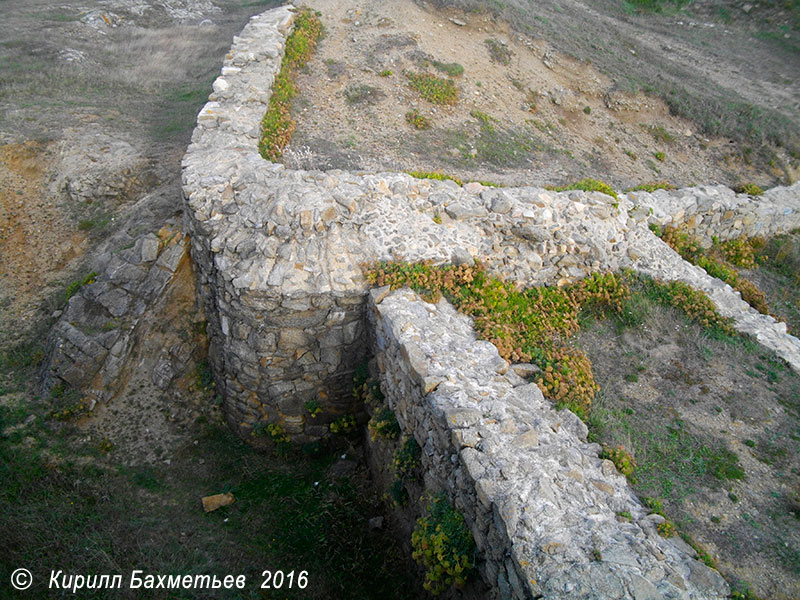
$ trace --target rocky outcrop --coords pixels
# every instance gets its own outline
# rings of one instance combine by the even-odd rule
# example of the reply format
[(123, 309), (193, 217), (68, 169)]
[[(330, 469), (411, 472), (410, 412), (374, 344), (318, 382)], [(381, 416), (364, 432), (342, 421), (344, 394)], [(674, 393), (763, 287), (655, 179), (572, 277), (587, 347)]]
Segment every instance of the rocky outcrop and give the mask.
[[(141, 345), (155, 324), (153, 320), (158, 313), (156, 308), (168, 294), (180, 268), (188, 269), (188, 242), (174, 222), (172, 226), (166, 225), (154, 233), (141, 234), (128, 244), (102, 254), (96, 261), (99, 271), (73, 294), (52, 330), (48, 342), (48, 354), (43, 366), (42, 389), (47, 394), (56, 387), (78, 389), (86, 399), (85, 410), (93, 410), (97, 402), (109, 402), (124, 385), (132, 353)], [(181, 374), (193, 350), (176, 341), (173, 346), (162, 349), (168, 356), (153, 367), (152, 376), (158, 388), (165, 389), (176, 376)]]
[(457, 508), (464, 514), (481, 556), (480, 568), (483, 579), (492, 587), (492, 598), (670, 598), (723, 599), (730, 590), (719, 574), (690, 556), (688, 545), (660, 537), (655, 526), (664, 518), (647, 512), (610, 461), (599, 459), (599, 445), (586, 442), (587, 427), (569, 410), (555, 411), (536, 385), (519, 378), (490, 343), (477, 340), (470, 320), (443, 300), (436, 305), (423, 302), (413, 291), (403, 290), (390, 293), (384, 288), (371, 291), (369, 307), (374, 352), (380, 368), (381, 388), (404, 433), (412, 435), (423, 449), (421, 458), (426, 490), (445, 490)]

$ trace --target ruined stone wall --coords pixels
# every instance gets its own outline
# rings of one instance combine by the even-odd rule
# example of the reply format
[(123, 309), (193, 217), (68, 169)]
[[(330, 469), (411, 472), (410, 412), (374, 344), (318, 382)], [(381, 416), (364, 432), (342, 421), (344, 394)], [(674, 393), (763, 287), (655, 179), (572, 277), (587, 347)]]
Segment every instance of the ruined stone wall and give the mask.
[[(586, 442), (587, 428), (570, 410), (555, 411), (536, 386), (517, 376), (491, 343), (477, 340), (471, 321), (443, 300), (435, 305), (424, 302), (411, 290), (390, 291), (385, 287), (370, 292), (369, 314), (374, 350), (380, 369), (381, 387), (405, 434), (413, 435), (421, 447), (426, 490), (444, 490), (465, 517), (480, 553), (480, 575), (492, 589), (492, 598), (695, 598), (708, 600), (727, 597), (729, 588), (720, 575), (686, 553), (688, 547), (677, 538), (663, 539), (655, 527), (664, 518), (647, 512), (610, 461), (599, 459), (599, 445)], [(630, 520), (617, 517), (622, 512), (633, 516)]]
[(655, 224), (661, 227), (668, 225), (688, 227), (707, 248), (715, 237), (722, 241), (742, 237), (761, 237), (768, 238), (800, 227), (800, 182), (788, 187), (778, 187), (767, 190), (763, 195), (754, 197), (746, 194), (739, 194), (723, 185), (708, 185), (676, 190), (657, 190), (653, 192), (629, 192), (624, 198), (633, 204), (630, 214), (635, 220)]
[[(255, 16), (235, 40), (209, 101), (203, 109), (183, 164), (183, 186), (186, 203), (185, 228), (192, 240), (192, 251), (209, 326), (210, 358), (231, 424), (245, 434), (258, 423), (276, 422), (297, 441), (320, 438), (337, 415), (350, 409), (349, 380), (354, 367), (365, 356), (364, 301), (367, 288), (361, 265), (382, 260), (428, 261), (461, 264), (480, 260), (493, 273), (525, 285), (562, 284), (595, 272), (630, 267), (664, 279), (681, 279), (709, 293), (724, 315), (733, 317), (739, 330), (752, 333), (795, 367), (800, 369), (800, 343), (770, 317), (761, 315), (742, 302), (736, 291), (685, 262), (646, 228), (648, 219), (691, 221), (699, 233), (720, 230), (720, 236), (756, 228), (748, 215), (758, 214), (759, 231), (772, 232), (794, 227), (800, 207), (800, 186), (771, 190), (759, 201), (714, 187), (684, 189), (677, 192), (633, 193), (618, 200), (597, 192), (550, 192), (540, 188), (489, 188), (473, 182), (460, 186), (451, 181), (417, 180), (403, 173), (296, 172), (261, 159), (257, 149), (260, 124), (294, 13), (284, 7)], [(324, 410), (312, 419), (305, 407), (308, 401), (317, 401)], [(717, 221), (715, 210), (727, 209)]]

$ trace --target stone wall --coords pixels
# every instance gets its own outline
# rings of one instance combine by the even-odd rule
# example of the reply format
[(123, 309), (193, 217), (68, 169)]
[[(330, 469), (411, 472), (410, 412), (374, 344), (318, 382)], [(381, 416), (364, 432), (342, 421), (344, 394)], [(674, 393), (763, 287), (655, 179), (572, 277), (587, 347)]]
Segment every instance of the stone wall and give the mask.
[[(236, 39), (203, 110), (183, 164), (183, 186), (186, 202), (185, 227), (192, 239), (192, 255), (209, 324), (210, 358), (230, 423), (244, 434), (258, 423), (276, 422), (298, 442), (321, 437), (338, 414), (352, 409), (348, 383), (354, 368), (365, 356), (364, 301), (367, 288), (361, 265), (382, 260), (470, 263), (480, 259), (492, 273), (526, 285), (563, 284), (594, 272), (631, 267), (665, 279), (683, 279), (709, 293), (725, 315), (734, 317), (740, 330), (752, 333), (796, 367), (800, 369), (800, 343), (771, 318), (749, 308), (731, 288), (687, 264), (648, 230), (647, 219), (690, 220), (701, 233), (741, 221), (744, 232), (752, 225), (749, 215), (756, 214), (764, 232), (793, 227), (800, 209), (800, 186), (769, 191), (762, 200), (752, 200), (721, 188), (703, 187), (670, 192), (634, 193), (616, 200), (598, 192), (550, 192), (540, 188), (489, 188), (473, 182), (460, 186), (451, 181), (419, 180), (402, 173), (296, 172), (263, 160), (257, 152), (260, 119), (264, 114), (293, 13), (285, 7), (254, 17)], [(311, 400), (325, 409), (312, 420), (305, 407)], [(731, 216), (718, 221), (713, 210), (730, 207)]]
[[(730, 590), (720, 575), (692, 557), (693, 552), (678, 538), (662, 539), (655, 527), (664, 518), (647, 512), (610, 461), (598, 459), (599, 445), (586, 443), (587, 427), (569, 410), (555, 411), (536, 385), (519, 378), (491, 343), (477, 340), (470, 320), (443, 300), (435, 305), (422, 301), (413, 291), (382, 288), (370, 292), (369, 314), (374, 350), (380, 369), (381, 387), (404, 432), (415, 437), (421, 447), (426, 490), (445, 490), (465, 518), (481, 555), (480, 575), (492, 589), (492, 598), (704, 598), (726, 598)], [(619, 513), (630, 513), (631, 519), (618, 517)]]
[(667, 225), (684, 226), (690, 229), (706, 247), (711, 245), (713, 236), (723, 241), (743, 236), (768, 238), (800, 227), (800, 182), (788, 187), (778, 187), (767, 190), (763, 195), (754, 197), (746, 194), (738, 194), (723, 185), (710, 185), (674, 190), (658, 190), (654, 192), (629, 192), (624, 198), (634, 205), (629, 214), (637, 221), (657, 224), (662, 228)]

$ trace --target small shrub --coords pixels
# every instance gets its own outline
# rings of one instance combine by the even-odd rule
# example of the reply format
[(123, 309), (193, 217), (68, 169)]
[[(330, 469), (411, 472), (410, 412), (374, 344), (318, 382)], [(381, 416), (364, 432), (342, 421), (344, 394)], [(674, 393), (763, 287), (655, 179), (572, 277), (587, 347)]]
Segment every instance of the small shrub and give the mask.
[(397, 477), (403, 480), (411, 478), (420, 465), (421, 449), (414, 437), (408, 437), (394, 455), (393, 464)]
[(719, 244), (718, 248), (725, 260), (737, 267), (751, 269), (756, 266), (756, 262), (754, 246), (749, 240), (742, 238), (735, 238)]
[(406, 506), (409, 500), (409, 496), (403, 481), (399, 479), (395, 479), (391, 486), (389, 487), (388, 494), (394, 504), (398, 506)]
[(600, 456), (605, 459), (611, 460), (614, 464), (618, 471), (630, 479), (632, 483), (636, 481), (634, 475), (636, 464), (634, 458), (621, 444), (615, 447), (605, 446)]
[(549, 186), (546, 188), (555, 191), (568, 191), (572, 190), (591, 191), (597, 191), (611, 196), (615, 199), (618, 198), (617, 193), (607, 184), (601, 181), (596, 180), (589, 178), (587, 178), (574, 183), (564, 186), (557, 187), (553, 186)]
[(381, 71), (380, 74), (381, 77), (389, 77), (393, 75), (393, 71), (391, 70), (386, 69)]
[(739, 186), (735, 189), (736, 193), (745, 194), (753, 196), (758, 196), (763, 194), (764, 190), (756, 184), (752, 183), (747, 183)]
[(355, 431), (356, 427), (355, 417), (352, 415), (345, 415), (333, 421), (329, 426), (330, 432), (334, 434), (340, 434), (345, 435)]
[(657, 525), (657, 531), (662, 537), (669, 538), (674, 536), (676, 532), (675, 526), (673, 522), (669, 520), (665, 520)]
[(653, 137), (656, 142), (672, 143), (675, 139), (674, 135), (668, 132), (663, 126), (657, 125), (652, 125), (647, 128)]
[(425, 73), (418, 73), (411, 71), (405, 71), (404, 73), (409, 82), (409, 85), (414, 89), (426, 100), (434, 104), (445, 105), (455, 105), (458, 101), (458, 91), (452, 80), (441, 78), (431, 74)]
[(428, 130), (431, 126), (429, 119), (422, 114), (416, 109), (413, 109), (405, 114), (405, 118), (408, 123), (412, 125), (415, 129), (422, 130)]
[(660, 226), (656, 223), (649, 223), (648, 227), (652, 233), (653, 232), (657, 237), (662, 237), (662, 231)]
[(666, 157), (665, 153), (661, 151), (660, 151), (653, 153), (654, 158), (660, 162), (664, 162)]
[(465, 584), (474, 567), (475, 543), (462, 515), (449, 502), (443, 492), (432, 499), (428, 506), (429, 516), (419, 519), (412, 535), (413, 559), (426, 568), (425, 588), (435, 596), (452, 586), (459, 588)]
[(464, 72), (464, 67), (460, 64), (456, 62), (448, 63), (444, 63), (437, 61), (433, 61), (433, 66), (438, 70), (445, 73), (451, 77), (461, 76)]
[(659, 500), (655, 498), (649, 497), (644, 497), (640, 499), (644, 505), (653, 513), (658, 515), (665, 516), (664, 513), (663, 503)]
[(498, 121), (486, 113), (476, 109), (474, 109), (469, 113), (472, 117), (478, 120), (481, 125), (481, 127), (490, 133), (494, 133), (495, 129), (494, 124)]
[(510, 62), (513, 55), (510, 49), (503, 43), (498, 40), (491, 38), (484, 40), (489, 50), (490, 57), (493, 61), (503, 65), (508, 65)]
[(625, 154), (634, 161), (636, 161), (638, 158), (636, 154), (633, 151), (627, 150), (626, 149)]
[(374, 441), (379, 437), (390, 440), (398, 438), (401, 432), (399, 424), (393, 411), (387, 407), (375, 412), (369, 422), (368, 427), (370, 434), (370, 438)]
[(588, 115), (592, 114), (591, 113), (591, 109), (588, 105), (583, 108), (583, 112)]

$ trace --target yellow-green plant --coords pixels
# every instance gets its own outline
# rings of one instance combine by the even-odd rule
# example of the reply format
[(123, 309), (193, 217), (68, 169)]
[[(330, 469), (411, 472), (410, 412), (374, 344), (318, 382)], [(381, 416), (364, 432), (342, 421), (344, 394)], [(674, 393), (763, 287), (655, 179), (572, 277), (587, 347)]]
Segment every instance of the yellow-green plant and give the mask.
[(634, 475), (636, 464), (632, 455), (621, 444), (613, 447), (609, 446), (605, 446), (602, 451), (600, 457), (606, 459), (611, 460), (614, 464), (618, 471), (627, 477), (634, 483)]
[(370, 438), (374, 441), (379, 437), (390, 440), (399, 438), (400, 432), (400, 427), (394, 412), (389, 407), (385, 407), (379, 410), (376, 410), (368, 424), (368, 429), (370, 434)]
[(430, 128), (431, 126), (429, 119), (422, 114), (416, 109), (407, 112), (405, 116), (406, 121), (410, 124), (415, 128), (419, 130), (425, 130)]
[(753, 183), (747, 183), (739, 186), (734, 190), (738, 193), (747, 194), (753, 196), (763, 195), (764, 191), (761, 187)]
[(414, 437), (408, 437), (396, 451), (393, 458), (393, 465), (398, 479), (405, 480), (413, 476), (420, 465), (421, 449)]
[(261, 122), (261, 135), (259, 145), (259, 152), (267, 160), (275, 161), (281, 156), (283, 148), (288, 144), (296, 127), (296, 122), (291, 115), (291, 103), (299, 92), (295, 81), (297, 71), (308, 63), (312, 55), (317, 43), (323, 32), (321, 21), (315, 12), (309, 9), (304, 9), (296, 16), (292, 33), (286, 39), (285, 51), (280, 70), (274, 82), (267, 110)]
[(426, 100), (434, 104), (445, 105), (455, 105), (458, 101), (458, 91), (452, 80), (438, 77), (428, 73), (419, 73), (407, 70), (404, 74), (408, 80), (410, 86), (414, 89)]
[(659, 534), (663, 537), (668, 538), (674, 536), (676, 532), (676, 528), (673, 522), (669, 520), (665, 520), (657, 525), (657, 530)]
[(572, 286), (564, 287), (540, 287), (520, 290), (512, 283), (489, 277), (481, 265), (433, 267), (423, 263), (381, 263), (366, 275), (376, 285), (389, 285), (394, 288), (409, 286), (433, 302), (443, 295), (461, 311), (472, 317), (478, 334), (495, 345), (501, 356), (511, 361), (536, 363), (542, 372), (536, 382), (548, 398), (585, 416), (597, 389), (588, 358), (579, 350), (567, 346), (564, 342), (579, 329), (578, 313), (584, 304), (600, 311), (619, 311), (630, 291), (627, 286), (614, 274), (596, 274)]
[(475, 557), (475, 543), (461, 513), (452, 506), (444, 493), (440, 493), (431, 500), (428, 506), (428, 516), (420, 518), (412, 535), (413, 558), (426, 568), (425, 588), (433, 594), (437, 595), (452, 586), (459, 588), (465, 584), (474, 567)]
[(546, 186), (546, 188), (555, 191), (568, 191), (572, 190), (591, 191), (597, 191), (608, 195), (616, 199), (618, 198), (616, 191), (604, 182), (589, 178), (584, 179), (579, 181), (565, 186)]
[(754, 255), (752, 248), (746, 241), (731, 240), (722, 244), (715, 244), (710, 251), (703, 251), (698, 239), (692, 236), (682, 229), (666, 226), (662, 234), (661, 238), (686, 260), (704, 269), (708, 274), (725, 282), (735, 289), (739, 291), (745, 301), (763, 314), (770, 314), (765, 294), (753, 283), (739, 274), (734, 265), (725, 258), (729, 256), (740, 263), (754, 266), (755, 262)]
[(628, 192), (636, 191), (640, 191), (653, 192), (660, 189), (667, 190), (674, 190), (675, 186), (665, 181), (660, 181), (656, 182), (652, 182), (644, 184), (641, 184), (629, 189)]
[(355, 417), (352, 415), (345, 415), (333, 421), (329, 427), (331, 433), (336, 434), (348, 434), (354, 431), (356, 427)]
[(322, 411), (322, 407), (317, 400), (308, 400), (304, 405), (305, 410), (309, 413), (310, 418), (314, 418), (318, 416)]
[(276, 423), (269, 423), (263, 428), (271, 440), (277, 445), (286, 444), (290, 443), (291, 439), (289, 435), (285, 432), (280, 424)]
[(459, 185), (464, 185), (462, 180), (444, 173), (438, 172), (431, 172), (415, 170), (410, 171), (406, 171), (407, 174), (418, 179), (430, 179), (442, 181), (450, 180)]

